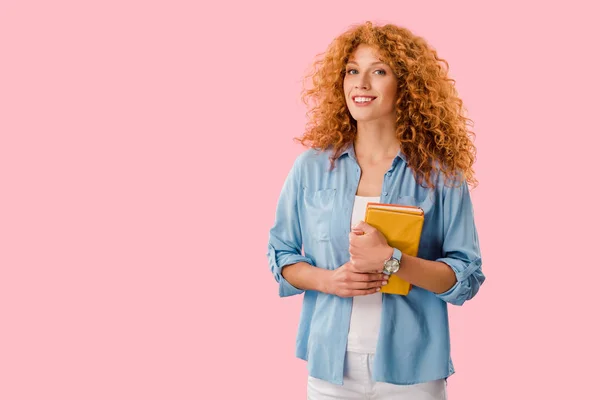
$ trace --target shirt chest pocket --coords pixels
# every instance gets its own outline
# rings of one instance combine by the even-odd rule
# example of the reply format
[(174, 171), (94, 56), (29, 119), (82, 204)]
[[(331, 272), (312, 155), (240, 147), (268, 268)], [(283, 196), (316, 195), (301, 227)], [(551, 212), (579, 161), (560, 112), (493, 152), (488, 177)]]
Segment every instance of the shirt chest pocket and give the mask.
[(336, 189), (322, 189), (316, 190), (304, 189), (305, 222), (306, 234), (315, 240), (320, 241), (326, 241), (330, 240), (331, 234), (331, 221), (336, 193)]

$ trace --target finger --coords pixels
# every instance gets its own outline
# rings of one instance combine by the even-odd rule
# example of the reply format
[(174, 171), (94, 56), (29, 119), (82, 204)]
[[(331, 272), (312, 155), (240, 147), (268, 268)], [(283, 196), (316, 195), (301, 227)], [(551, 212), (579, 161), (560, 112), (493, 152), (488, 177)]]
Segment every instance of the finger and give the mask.
[(358, 281), (348, 282), (346, 286), (348, 289), (357, 290), (367, 290), (380, 288), (383, 284), (383, 280), (378, 280), (374, 281)]
[(377, 271), (369, 270), (364, 270), (360, 267), (361, 263), (360, 260), (358, 263), (352, 260), (353, 257), (351, 257), (350, 265), (349, 265), (348, 269), (350, 272), (362, 274), (377, 273)]
[(369, 234), (376, 230), (376, 228), (369, 224), (364, 221), (361, 220), (359, 223), (355, 224), (352, 228), (354, 230), (360, 230), (364, 232), (364, 234)]
[(353, 276), (354, 280), (359, 281), (381, 281), (385, 280), (384, 274), (380, 273), (368, 273), (370, 272), (364, 273), (357, 272), (353, 274)]
[(352, 272), (359, 273), (360, 271), (356, 269), (356, 268), (351, 256), (351, 260), (347, 262), (347, 269)]
[(351, 270), (352, 272), (363, 273), (371, 273), (373, 267), (371, 266), (365, 266), (363, 262), (359, 260), (357, 261), (353, 261), (353, 266)]
[(353, 232), (350, 232), (349, 235), (349, 242), (350, 246), (352, 246), (356, 244), (358, 239), (359, 240), (362, 236), (363, 235), (358, 235)]

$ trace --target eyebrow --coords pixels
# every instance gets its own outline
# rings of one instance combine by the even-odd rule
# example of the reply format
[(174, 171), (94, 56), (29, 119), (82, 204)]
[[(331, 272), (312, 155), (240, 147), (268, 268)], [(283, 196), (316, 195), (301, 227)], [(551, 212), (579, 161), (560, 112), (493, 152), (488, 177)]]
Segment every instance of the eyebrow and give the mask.
[[(371, 66), (374, 65), (381, 64), (386, 65), (388, 65), (381, 61), (377, 61), (379, 62), (374, 62), (370, 64)], [(347, 64), (353, 64), (357, 65), (359, 64), (354, 61), (348, 61)]]

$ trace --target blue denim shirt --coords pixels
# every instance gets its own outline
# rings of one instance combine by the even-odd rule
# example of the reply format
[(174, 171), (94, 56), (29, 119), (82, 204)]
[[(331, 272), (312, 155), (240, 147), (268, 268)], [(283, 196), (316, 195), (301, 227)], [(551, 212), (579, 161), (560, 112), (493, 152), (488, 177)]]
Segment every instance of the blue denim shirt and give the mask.
[[(475, 295), (485, 279), (481, 269), (481, 257), (472, 204), (467, 184), (452, 188), (444, 185), (442, 173), (438, 176), (435, 189), (424, 188), (417, 183), (400, 150), (384, 177), (380, 202), (421, 206), (426, 211), (418, 257), (447, 263), (456, 273), (457, 283), (446, 292), (439, 294), (414, 286), (407, 296), (383, 294), (381, 323), (372, 372), (374, 380), (396, 384), (413, 384), (447, 377), (455, 373), (451, 357), (447, 304), (461, 305)], [(270, 230), (267, 255), (271, 271), (279, 285), (280, 297), (304, 294), (296, 341), (296, 356), (307, 361), (309, 375), (337, 384), (343, 384), (344, 362), (353, 299), (315, 291), (298, 289), (285, 280), (281, 273), (283, 266), (303, 261), (317, 267), (333, 270), (349, 261), (349, 236), (353, 204), (361, 173), (352, 145), (336, 161), (336, 167), (330, 171), (330, 150), (321, 152), (311, 149), (305, 151), (297, 157), (285, 181), (277, 205), (274, 224)]]

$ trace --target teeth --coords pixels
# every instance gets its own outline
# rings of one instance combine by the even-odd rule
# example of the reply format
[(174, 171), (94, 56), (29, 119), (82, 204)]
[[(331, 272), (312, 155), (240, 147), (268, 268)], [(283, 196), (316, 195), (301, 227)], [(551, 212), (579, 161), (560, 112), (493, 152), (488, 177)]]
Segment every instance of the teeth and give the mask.
[(361, 97), (356, 97), (355, 100), (355, 102), (363, 103), (365, 102), (369, 102), (373, 100), (373, 98)]

